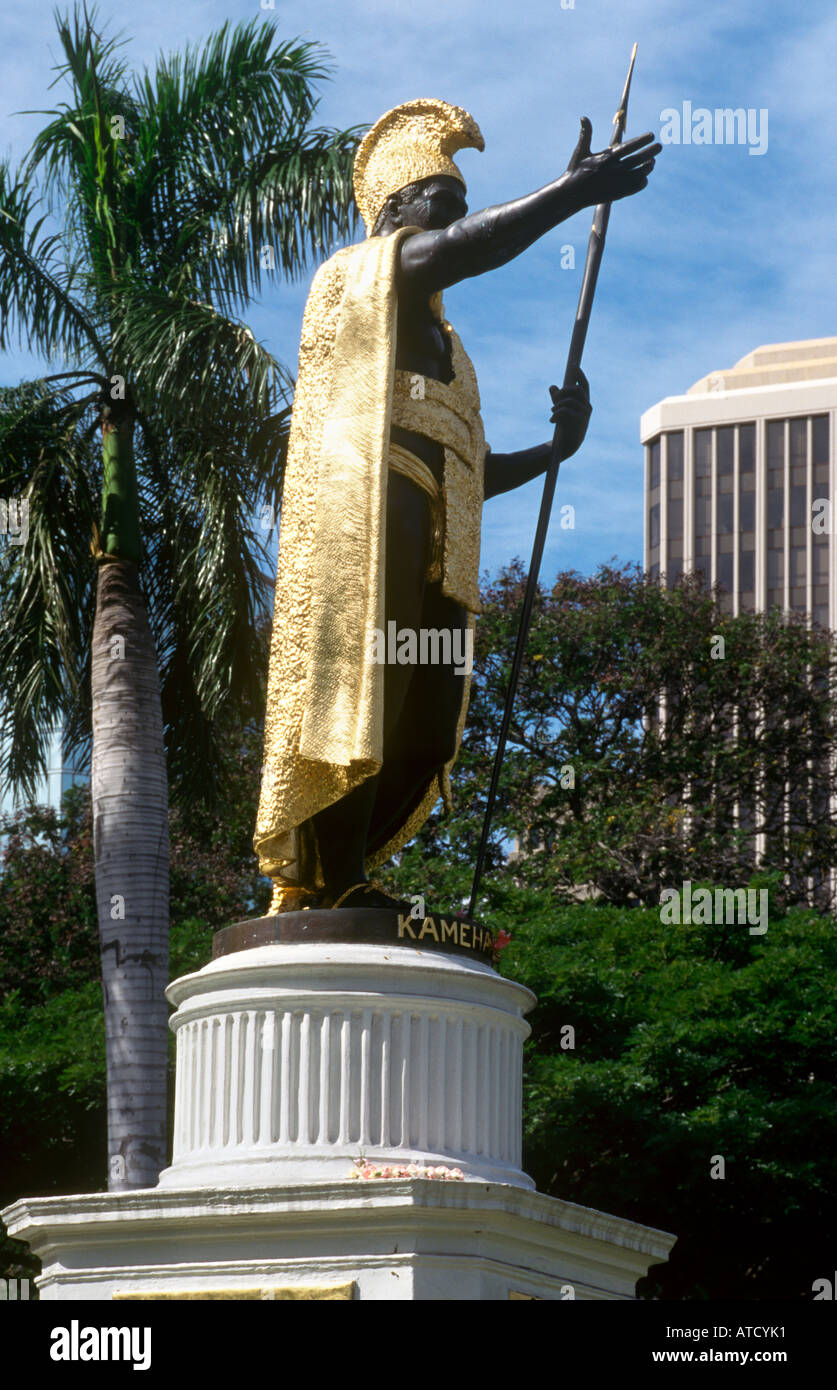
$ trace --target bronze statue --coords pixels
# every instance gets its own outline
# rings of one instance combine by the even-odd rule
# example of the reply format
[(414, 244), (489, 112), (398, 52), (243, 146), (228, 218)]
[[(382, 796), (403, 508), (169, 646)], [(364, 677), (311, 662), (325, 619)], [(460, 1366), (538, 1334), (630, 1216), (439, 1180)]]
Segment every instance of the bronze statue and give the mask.
[[(384, 632), (449, 634), (448, 652), (463, 650), (477, 610), (481, 503), (545, 472), (552, 444), (498, 456), (485, 446), (476, 377), (458, 337), (444, 316), (440, 292), (459, 281), (505, 264), (553, 227), (585, 207), (621, 199), (645, 187), (660, 148), (650, 133), (593, 155), (588, 120), (564, 175), (530, 195), (468, 215), (463, 177), (450, 156), (463, 147), (485, 148), (479, 128), (466, 111), (429, 98), (401, 105), (380, 118), (358, 147), (354, 175), (355, 196), (369, 235), (364, 243), (337, 252), (316, 274), (306, 308), (282, 509), (275, 613), (269, 677), (263, 778), (255, 844), (263, 871), (275, 880), (272, 913), (310, 906), (403, 908), (368, 882), (368, 873), (414, 836), (440, 796), (446, 798), (467, 710), (468, 678), (452, 660), (410, 664), (373, 659), (373, 637)], [(575, 452), (584, 438), (590, 413), (588, 385), (579, 368), (576, 383), (558, 393), (551, 421), (560, 420), (563, 458)]]

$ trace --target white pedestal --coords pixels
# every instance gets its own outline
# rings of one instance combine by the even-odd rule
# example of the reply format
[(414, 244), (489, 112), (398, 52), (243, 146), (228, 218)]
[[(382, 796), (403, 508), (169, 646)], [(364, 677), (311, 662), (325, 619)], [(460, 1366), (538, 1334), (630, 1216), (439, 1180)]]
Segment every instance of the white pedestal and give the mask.
[[(312, 942), (259, 946), (224, 956), (170, 986), (177, 1051), (174, 1153), (156, 1188), (133, 1192), (19, 1200), (2, 1214), (11, 1235), (27, 1241), (43, 1261), (40, 1296), (48, 1300), (129, 1298), (438, 1300), (631, 1299), (638, 1279), (667, 1256), (675, 1238), (660, 1231), (535, 1193), (520, 1166), (522, 1048), (534, 995), (475, 958), (409, 946)], [(360, 1157), (381, 1166), (414, 1164), (460, 1169), (465, 1179), (351, 1179), (352, 1164)]]
[(39, 1296), (48, 1300), (133, 1298), (426, 1300), (477, 1301), (519, 1298), (598, 1300), (632, 1300), (637, 1279), (667, 1256), (674, 1238), (662, 1232), (510, 1185), (420, 1179), (353, 1181), (261, 1188), (168, 1190), (160, 1188), (127, 1193), (21, 1200), (3, 1214), (12, 1235), (27, 1240), (44, 1261)]
[(466, 1177), (534, 1187), (520, 1167), (522, 1044), (530, 1029), (521, 1016), (535, 1001), (531, 992), (476, 960), (411, 947), (312, 943), (308, 945), (271, 945), (224, 956), (169, 986), (168, 996), (178, 1008), (171, 1021), (178, 1041), (173, 1161), (160, 1177), (161, 1187), (277, 1183), (348, 1178), (359, 1155), (376, 1163), (458, 1166)]

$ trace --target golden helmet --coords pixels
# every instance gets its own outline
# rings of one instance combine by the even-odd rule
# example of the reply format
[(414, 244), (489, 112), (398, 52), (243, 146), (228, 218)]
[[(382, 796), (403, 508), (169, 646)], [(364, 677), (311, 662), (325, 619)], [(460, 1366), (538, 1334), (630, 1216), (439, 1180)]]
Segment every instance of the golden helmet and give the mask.
[(387, 112), (369, 130), (358, 147), (354, 163), (354, 188), (356, 201), (370, 236), (387, 198), (400, 189), (419, 180), (440, 175), (453, 176), (465, 186), (465, 180), (451, 157), (455, 151), (469, 146), (484, 151), (484, 140), (476, 121), (462, 108), (436, 99), (424, 98), (405, 103)]

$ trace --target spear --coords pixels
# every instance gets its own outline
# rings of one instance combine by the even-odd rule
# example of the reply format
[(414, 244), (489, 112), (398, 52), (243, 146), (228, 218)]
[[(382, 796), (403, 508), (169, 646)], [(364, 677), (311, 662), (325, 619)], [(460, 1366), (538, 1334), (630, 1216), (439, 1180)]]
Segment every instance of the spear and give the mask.
[[(473, 918), (481, 879), (496, 796), (522, 663), (529, 633), (540, 568), (552, 509), (560, 462), (560, 426), (556, 424), (546, 476), (516, 643), (477, 857), (470, 901), (467, 916)], [(574, 387), (577, 382), (605, 241), (611, 206), (609, 202), (596, 205), (589, 239), (583, 276), (564, 378), (564, 390)], [(614, 119), (610, 148), (620, 145), (624, 134), (631, 83), (637, 48), (634, 44), (622, 97)], [(549, 388), (553, 403), (557, 404), (559, 393), (555, 386)]]

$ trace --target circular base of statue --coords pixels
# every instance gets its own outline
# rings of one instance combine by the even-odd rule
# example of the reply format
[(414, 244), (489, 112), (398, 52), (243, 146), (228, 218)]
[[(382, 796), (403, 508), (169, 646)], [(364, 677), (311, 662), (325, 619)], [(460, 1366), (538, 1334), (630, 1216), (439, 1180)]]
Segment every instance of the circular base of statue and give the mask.
[(462, 955), (492, 963), (496, 940), (494, 934), (482, 924), (464, 916), (422, 915), (385, 908), (354, 908), (320, 909), (313, 908), (287, 912), (235, 923), (216, 932), (213, 938), (212, 959), (254, 947), (271, 944), (336, 943), (416, 946), (425, 950), (437, 950)]
[[(200, 971), (174, 981), (166, 992), (177, 1009), (170, 1023), (177, 1037), (174, 1158), (160, 1178), (160, 1187), (285, 1184), (348, 1177), (358, 1163), (402, 1169), (411, 1165), (458, 1170), (464, 1179), (534, 1186), (521, 1167), (521, 1047), (530, 1030), (523, 1017), (535, 997), (526, 988), (501, 976), (466, 943), (405, 935), (380, 940), (347, 939), (355, 909), (293, 912), (224, 929), (254, 938), (244, 949), (228, 950), (235, 935), (218, 934), (227, 948)], [(357, 910), (357, 917), (398, 918), (385, 909)], [(392, 922), (369, 922), (361, 930), (391, 931)]]

